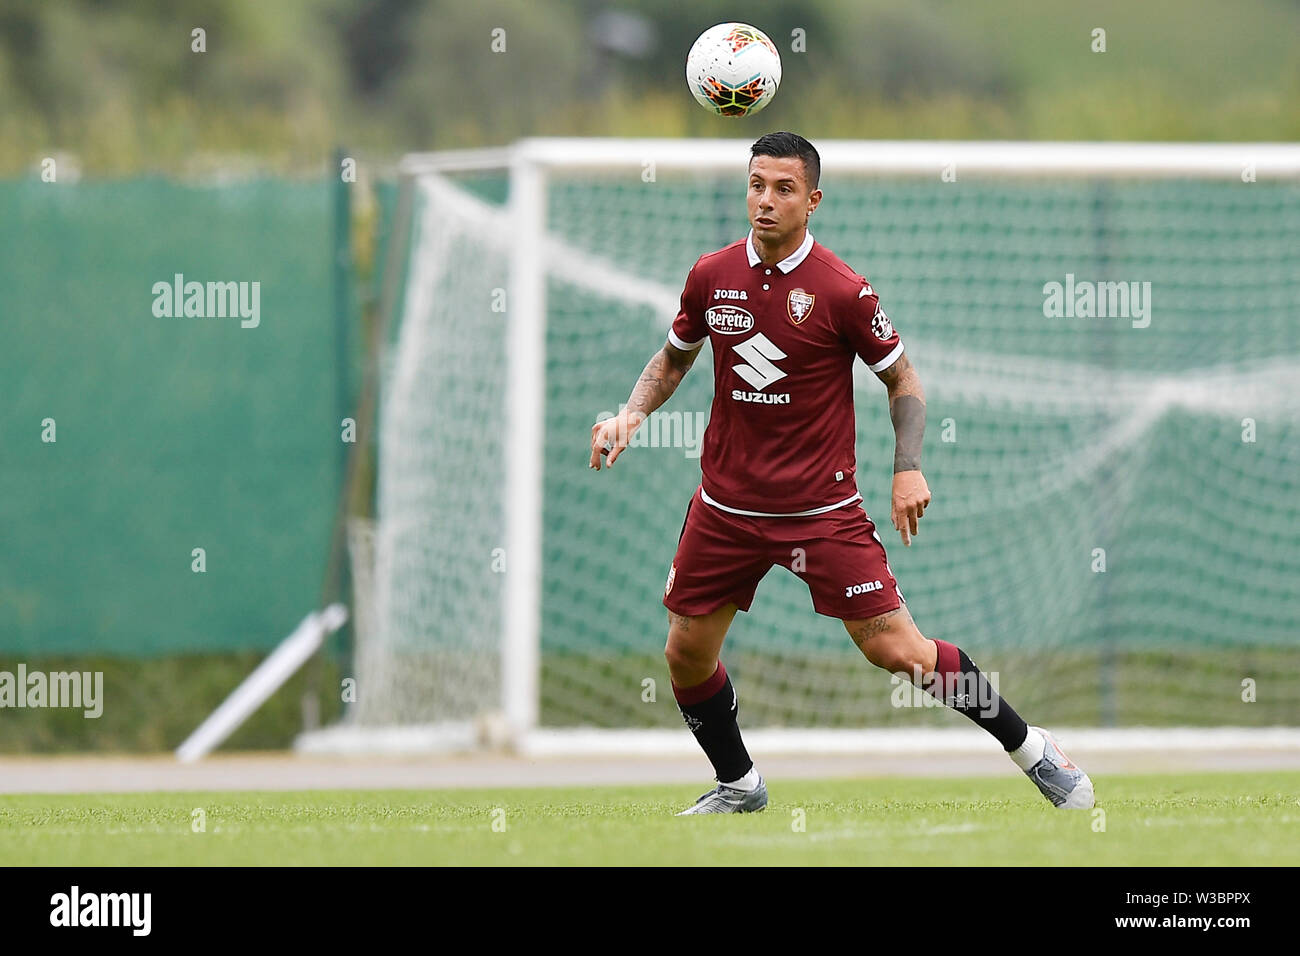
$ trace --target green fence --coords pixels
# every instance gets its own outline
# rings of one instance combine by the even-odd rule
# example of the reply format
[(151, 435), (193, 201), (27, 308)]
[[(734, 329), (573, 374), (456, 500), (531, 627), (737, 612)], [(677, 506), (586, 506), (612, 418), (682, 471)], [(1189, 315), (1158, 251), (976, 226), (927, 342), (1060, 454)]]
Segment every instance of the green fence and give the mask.
[[(159, 180), (71, 184), (16, 181), (0, 183), (0, 423), (0, 655), (62, 654), (154, 655), (270, 648), (318, 603), (341, 478), (340, 350), (331, 282), (331, 192), (327, 182), (248, 181), (233, 185), (192, 185)], [(202, 285), (201, 296), (183, 285), (179, 316), (171, 290), (177, 275)]]

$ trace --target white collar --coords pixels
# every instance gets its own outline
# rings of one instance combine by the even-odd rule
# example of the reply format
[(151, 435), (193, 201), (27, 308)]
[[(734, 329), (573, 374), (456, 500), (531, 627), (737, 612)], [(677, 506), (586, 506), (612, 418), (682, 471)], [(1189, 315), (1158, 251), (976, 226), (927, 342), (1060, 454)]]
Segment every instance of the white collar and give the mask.
[[(777, 263), (777, 267), (785, 274), (789, 273), (805, 259), (811, 250), (814, 240), (811, 230), (807, 230), (804, 241), (793, 253), (783, 260)], [(754, 247), (754, 234), (751, 227), (746, 243), (749, 265), (752, 267), (759, 264), (761, 260)]]

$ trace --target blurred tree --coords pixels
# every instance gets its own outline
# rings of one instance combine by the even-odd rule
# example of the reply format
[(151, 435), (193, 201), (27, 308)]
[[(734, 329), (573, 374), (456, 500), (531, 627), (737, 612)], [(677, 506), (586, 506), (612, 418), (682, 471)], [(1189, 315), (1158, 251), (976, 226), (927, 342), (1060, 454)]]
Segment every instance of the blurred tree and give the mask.
[(389, 109), (397, 122), (420, 143), (440, 139), (498, 142), (539, 131), (538, 121), (557, 106), (581, 94), (578, 83), (585, 53), (585, 32), (576, 7), (551, 0), (478, 0), (474, 4), (455, 0), (435, 0), (420, 9), (411, 26), (412, 43), (419, 52), (395, 82)]
[(412, 21), (418, 10), (418, 0), (373, 0), (353, 7), (341, 8), (331, 18), (342, 34), (353, 87), (358, 96), (372, 102), (382, 96), (392, 79), (408, 67), (413, 49), (410, 30)]
[[(739, 135), (785, 125), (817, 136), (1285, 140), (1299, 137), (1300, 0), (1239, 0), (1230, 11), (1212, 0), (1093, 0), (1086, 8), (1067, 0), (914, 1), (905, 5), (877, 0), (750, 0), (742, 10), (721, 0), (299, 0), (0, 0), (0, 173), (31, 167), (59, 150), (79, 155), (88, 173), (191, 168), (205, 157), (220, 166), (236, 155), (283, 168), (323, 168), (334, 144), (389, 157), (411, 150), (505, 143), (521, 135)], [(708, 26), (740, 15), (766, 30), (783, 54), (783, 91), (758, 119), (722, 122), (699, 109), (685, 91), (682, 66), (691, 42)], [(1111, 43), (1105, 55), (1089, 51), (1089, 29), (1105, 21)], [(206, 30), (207, 52), (191, 52), (191, 30)], [(504, 51), (491, 47), (495, 29), (504, 30)], [(805, 48), (791, 49), (796, 29)]]

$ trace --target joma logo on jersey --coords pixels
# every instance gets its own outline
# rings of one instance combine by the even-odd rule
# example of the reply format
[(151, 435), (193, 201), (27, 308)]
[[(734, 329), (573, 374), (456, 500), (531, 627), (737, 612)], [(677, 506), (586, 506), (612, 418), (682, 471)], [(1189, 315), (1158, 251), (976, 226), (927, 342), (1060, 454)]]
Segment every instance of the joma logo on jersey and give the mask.
[(876, 580), (846, 587), (844, 596), (849, 597), (861, 594), (873, 592), (882, 589), (882, 584), (880, 580)]
[(720, 334), (729, 335), (742, 334), (751, 330), (755, 323), (754, 317), (746, 310), (735, 306), (723, 305), (708, 309), (705, 314), (706, 321), (709, 327)]
[(747, 300), (747, 292), (743, 290), (715, 289), (714, 296), (715, 300)]

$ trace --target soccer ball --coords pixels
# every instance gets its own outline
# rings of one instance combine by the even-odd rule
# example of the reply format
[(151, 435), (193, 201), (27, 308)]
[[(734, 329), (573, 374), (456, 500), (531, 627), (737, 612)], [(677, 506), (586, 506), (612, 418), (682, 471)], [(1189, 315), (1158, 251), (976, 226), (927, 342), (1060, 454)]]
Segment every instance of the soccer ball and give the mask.
[(722, 116), (735, 117), (750, 115), (764, 108), (774, 97), (781, 79), (781, 61), (776, 47), (763, 32), (748, 24), (729, 22), (716, 25), (701, 34), (689, 51), (686, 64), (686, 76), (688, 85), (696, 100), (707, 109)]

